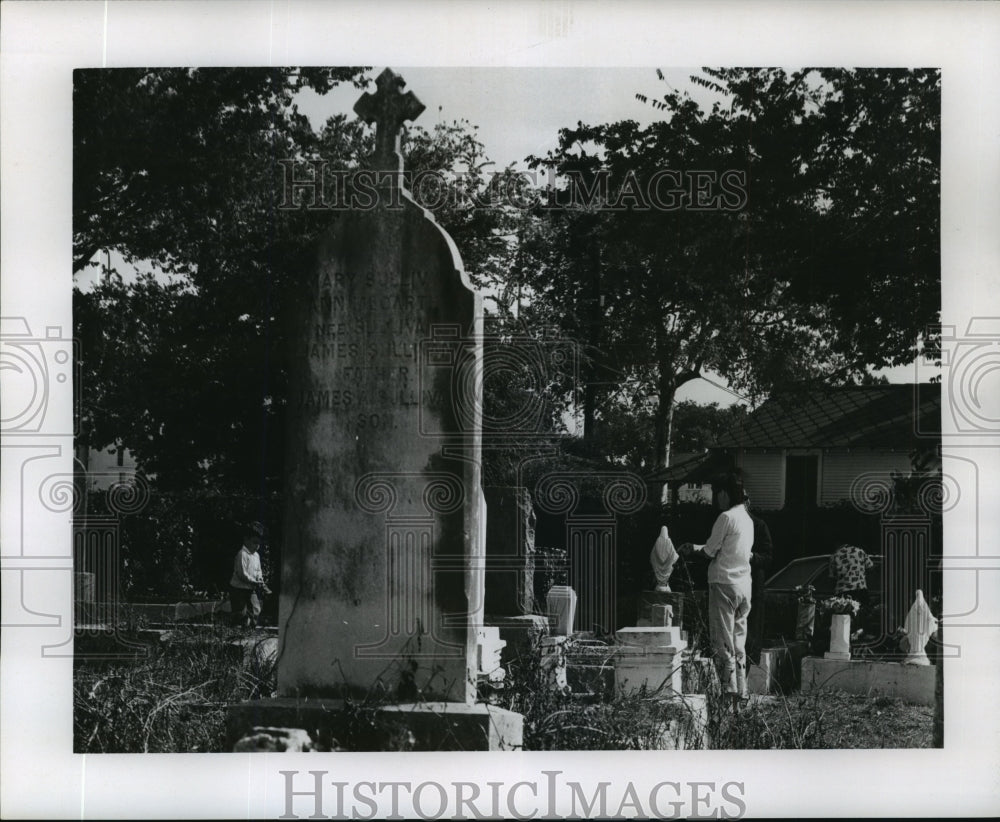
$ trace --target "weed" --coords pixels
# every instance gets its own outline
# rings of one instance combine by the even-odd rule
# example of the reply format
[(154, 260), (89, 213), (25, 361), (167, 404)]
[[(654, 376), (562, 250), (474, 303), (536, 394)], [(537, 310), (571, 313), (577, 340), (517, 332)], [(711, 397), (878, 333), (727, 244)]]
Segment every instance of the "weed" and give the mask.
[(227, 703), (267, 697), (275, 692), (276, 680), (273, 659), (264, 653), (250, 652), (248, 664), (244, 663), (245, 647), (235, 641), (246, 635), (221, 627), (207, 632), (178, 628), (167, 641), (152, 647), (145, 657), (134, 661), (78, 659), (74, 667), (74, 751), (78, 753), (203, 752), (223, 750)]

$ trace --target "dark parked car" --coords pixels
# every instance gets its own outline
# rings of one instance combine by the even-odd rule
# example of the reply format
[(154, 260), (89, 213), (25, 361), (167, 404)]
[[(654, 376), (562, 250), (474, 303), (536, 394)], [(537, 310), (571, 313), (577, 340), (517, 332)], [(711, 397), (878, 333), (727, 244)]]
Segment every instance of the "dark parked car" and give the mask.
[[(815, 590), (814, 595), (817, 601), (834, 596), (835, 580), (828, 570), (830, 554), (800, 558), (793, 560), (766, 580), (764, 593), (765, 607), (765, 639), (770, 640), (782, 639), (791, 640), (795, 638), (798, 598), (797, 586), (812, 585)], [(869, 594), (869, 603), (859, 616), (860, 626), (867, 629), (875, 627), (868, 624), (872, 615), (878, 611), (882, 596), (882, 556), (870, 555), (874, 565), (867, 571), (867, 583)]]

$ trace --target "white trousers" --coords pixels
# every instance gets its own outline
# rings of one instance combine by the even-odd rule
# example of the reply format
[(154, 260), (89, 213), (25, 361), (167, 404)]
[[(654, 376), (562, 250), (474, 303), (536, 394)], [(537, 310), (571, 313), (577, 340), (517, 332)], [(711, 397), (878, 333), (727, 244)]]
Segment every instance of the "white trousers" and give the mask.
[(747, 696), (746, 679), (746, 659), (745, 648), (747, 633), (747, 620), (751, 603), (749, 579), (746, 586), (718, 583), (710, 583), (709, 588), (708, 610), (710, 637), (714, 661), (724, 692), (741, 696)]

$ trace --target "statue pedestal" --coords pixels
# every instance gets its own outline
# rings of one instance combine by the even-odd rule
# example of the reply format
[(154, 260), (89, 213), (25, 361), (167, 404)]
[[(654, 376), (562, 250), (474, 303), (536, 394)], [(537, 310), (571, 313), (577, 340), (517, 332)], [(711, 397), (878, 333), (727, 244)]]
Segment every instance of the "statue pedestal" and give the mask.
[(678, 626), (654, 627), (637, 626), (624, 628), (617, 631), (616, 636), (619, 645), (615, 653), (615, 675), (618, 689), (626, 692), (645, 687), (649, 691), (665, 690), (672, 695), (683, 694), (682, 667), (682, 652), (688, 647)]
[(641, 591), (639, 598), (637, 626), (642, 627), (655, 626), (654, 617), (654, 606), (659, 606), (670, 605), (673, 611), (672, 624), (678, 627), (683, 627), (684, 594), (680, 592), (661, 592), (653, 590)]

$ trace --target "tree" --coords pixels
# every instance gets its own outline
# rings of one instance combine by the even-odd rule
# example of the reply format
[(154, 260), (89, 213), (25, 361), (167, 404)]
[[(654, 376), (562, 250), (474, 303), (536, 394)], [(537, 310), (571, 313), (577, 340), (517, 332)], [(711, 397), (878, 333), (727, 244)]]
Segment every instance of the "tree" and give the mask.
[[(349, 173), (361, 166), (372, 145), (372, 130), (353, 117), (333, 116), (317, 131), (297, 109), (294, 96), (305, 86), (322, 93), (338, 82), (366, 83), (362, 69), (146, 69), (77, 72), (75, 92), (76, 122), (74, 254), (79, 272), (97, 265), (103, 270), (96, 288), (75, 293), (75, 332), (81, 343), (83, 389), (80, 443), (98, 447), (117, 442), (130, 450), (161, 492), (272, 495), (280, 493), (286, 380), (283, 299), (310, 266), (311, 243), (353, 193)], [(461, 246), (463, 261), (474, 282), (501, 290), (516, 244), (521, 217), (517, 204), (527, 184), (508, 168), (495, 174), (474, 126), (462, 120), (425, 129), (412, 125), (404, 131), (403, 149), (415, 199), (430, 209)], [(519, 380), (491, 381), (488, 402), (501, 409), (535, 387)], [(149, 272), (128, 280), (106, 265), (112, 254)], [(503, 345), (512, 332), (503, 325), (490, 344)], [(498, 319), (510, 318), (502, 295), (498, 295)], [(550, 408), (548, 425), (558, 420), (558, 409)]]
[[(607, 417), (597, 436), (597, 448), (607, 461), (640, 473), (649, 473), (655, 466), (651, 445), (655, 440), (657, 406), (655, 402), (633, 404), (622, 402), (608, 409)], [(737, 404), (721, 408), (718, 403), (700, 404), (689, 399), (675, 404), (673, 417), (671, 453), (704, 452), (724, 435), (736, 430), (745, 420), (748, 412), (746, 406)]]
[(583, 399), (587, 420), (599, 420), (609, 400), (623, 393), (657, 397), (655, 464), (668, 465), (673, 399), (679, 387), (710, 369), (756, 398), (778, 387), (858, 379), (873, 368), (913, 359), (919, 334), (938, 317), (940, 275), (936, 254), (937, 234), (939, 77), (932, 71), (864, 70), (823, 72), (765, 69), (706, 71), (700, 79), (722, 98), (706, 113), (687, 95), (671, 90), (658, 105), (668, 116), (644, 129), (632, 121), (562, 129), (557, 150), (532, 162), (558, 174), (549, 209), (539, 216), (541, 240), (521, 271), (539, 301), (565, 308), (562, 329), (581, 340), (592, 358)]
[[(280, 467), (280, 418), (282, 386), (280, 308), (284, 287), (300, 270), (303, 251), (330, 215), (278, 207), (282, 193), (282, 159), (310, 156), (330, 145), (334, 127), (328, 124), (323, 141), (296, 107), (293, 96), (307, 86), (323, 94), (339, 82), (363, 83), (362, 69), (128, 69), (76, 71), (74, 93), (74, 271), (93, 265), (96, 251), (120, 254), (127, 264), (155, 268), (133, 285), (108, 269), (94, 290), (75, 293), (75, 332), (81, 343), (83, 380), (81, 442), (96, 447), (121, 441), (163, 490), (209, 488), (271, 493)], [(359, 132), (340, 122), (345, 144)], [(333, 155), (334, 163), (346, 164), (350, 158)]]
[[(77, 72), (75, 88), (74, 271), (100, 271), (95, 287), (74, 292), (74, 330), (80, 342), (82, 381), (80, 444), (100, 448), (112, 443), (131, 450), (141, 471), (153, 477), (153, 499), (134, 533), (183, 533), (200, 568), (225, 567), (227, 556), (203, 559), (203, 551), (228, 551), (223, 523), (253, 516), (276, 527), (282, 483), (286, 385), (284, 299), (311, 266), (311, 242), (336, 219), (333, 213), (355, 190), (337, 189), (372, 149), (372, 130), (356, 119), (336, 115), (317, 131), (297, 109), (294, 96), (306, 86), (322, 93), (342, 81), (362, 87), (367, 78), (361, 69), (148, 69)], [(408, 171), (425, 179), (413, 193), (460, 242), (464, 264), (475, 282), (499, 283), (514, 248), (521, 213), (510, 201), (524, 182), (509, 170), (490, 175), (485, 149), (468, 122), (407, 128), (402, 145)], [(506, 380), (488, 380), (488, 404), (500, 418), (511, 404), (537, 397), (530, 376), (506, 373)], [(175, 554), (179, 545), (144, 545), (128, 543), (134, 580), (164, 578), (158, 563)], [(112, 256), (141, 271), (127, 276), (111, 267)], [(559, 409), (548, 408), (542, 424), (555, 425)], [(490, 344), (503, 346), (511, 333), (505, 328)]]

